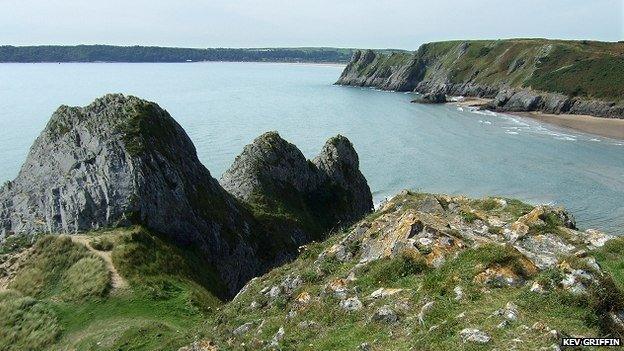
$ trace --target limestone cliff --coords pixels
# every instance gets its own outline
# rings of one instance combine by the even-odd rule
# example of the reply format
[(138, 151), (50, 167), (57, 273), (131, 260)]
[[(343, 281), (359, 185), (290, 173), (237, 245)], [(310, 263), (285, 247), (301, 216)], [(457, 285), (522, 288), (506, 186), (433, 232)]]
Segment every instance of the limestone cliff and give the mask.
[(246, 147), (233, 164), (223, 175), (221, 183), (225, 189), (242, 200), (270, 213), (282, 213), (296, 219), (302, 227), (306, 229), (309, 235), (318, 238), (333, 227), (346, 225), (372, 210), (372, 196), (366, 180), (359, 170), (358, 156), (349, 140), (339, 135), (328, 140), (319, 155), (311, 161), (307, 160), (298, 148), (283, 139), (275, 132), (268, 132), (259, 137)]
[(416, 52), (387, 54), (369, 50), (355, 52), (336, 84), (375, 87), (386, 90), (413, 91), (425, 94), (442, 92), (449, 95), (457, 95), (496, 98), (488, 108), (501, 111), (542, 111), (550, 113), (590, 114), (603, 117), (624, 118), (624, 82), (624, 44), (581, 41), (566, 41), (535, 39), (512, 39), (508, 40), (454, 41), (424, 44)]
[[(233, 294), (249, 279), (295, 256), (297, 246), (304, 244), (309, 235), (293, 235), (292, 228), (280, 228), (282, 232), (270, 231), (251, 211), (221, 187), (197, 158), (195, 147), (180, 125), (165, 111), (156, 104), (134, 97), (115, 94), (105, 96), (84, 107), (61, 107), (55, 112), (44, 130), (35, 142), (16, 179), (0, 189), (0, 228), (3, 235), (33, 235), (37, 233), (74, 233), (102, 228), (140, 224), (160, 233), (178, 245), (192, 245), (204, 253), (207, 263), (215, 266), (228, 289), (229, 295)], [(327, 223), (359, 217), (363, 212), (354, 201), (354, 207), (341, 207)], [(357, 167), (357, 160), (342, 160), (339, 151), (336, 163), (347, 176), (355, 174), (366, 184)], [(318, 188), (316, 183), (298, 183), (300, 192)], [(355, 190), (363, 193), (358, 195), (370, 199), (370, 189), (361, 186)], [(274, 162), (261, 159), (271, 155), (261, 155), (258, 162)], [(332, 179), (341, 180), (339, 170)], [(278, 235), (284, 238), (279, 242), (273, 239)]]

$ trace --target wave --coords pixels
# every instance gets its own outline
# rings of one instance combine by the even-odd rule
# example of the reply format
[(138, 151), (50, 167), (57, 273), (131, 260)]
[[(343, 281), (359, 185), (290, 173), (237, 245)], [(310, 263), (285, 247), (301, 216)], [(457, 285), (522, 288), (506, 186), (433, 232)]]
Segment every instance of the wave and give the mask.
[(470, 112), (477, 114), (489, 116), (500, 116), (496, 113), (488, 110), (480, 110), (472, 108), (471, 107)]
[(577, 139), (573, 137), (567, 136), (561, 136), (560, 137), (556, 137), (554, 138), (558, 140), (573, 141), (577, 141)]

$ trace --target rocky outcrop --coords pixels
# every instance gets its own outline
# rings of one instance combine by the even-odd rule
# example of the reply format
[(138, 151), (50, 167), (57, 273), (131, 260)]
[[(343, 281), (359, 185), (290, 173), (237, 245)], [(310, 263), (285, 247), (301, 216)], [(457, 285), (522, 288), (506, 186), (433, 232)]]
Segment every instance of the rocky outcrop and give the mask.
[(553, 114), (563, 114), (567, 113), (572, 114), (589, 115), (610, 118), (620, 118), (624, 117), (624, 105), (602, 101), (576, 98), (556, 93), (548, 93), (526, 89), (506, 89), (499, 92), (490, 103), (486, 104), (486, 108), (496, 111), (507, 112), (540, 111)]
[(335, 84), (374, 87), (385, 90), (414, 91), (424, 95), (414, 102), (443, 102), (442, 94), (460, 96), (484, 97), (495, 99), (487, 108), (499, 111), (542, 111), (548, 113), (585, 114), (610, 118), (624, 118), (624, 105), (621, 101), (624, 94), (620, 85), (616, 84), (606, 92), (592, 82), (616, 78), (599, 75), (600, 70), (589, 70), (586, 66), (609, 64), (617, 66), (621, 60), (621, 43), (612, 43), (606, 46), (581, 45), (577, 42), (565, 41), (511, 39), (494, 41), (476, 41), (428, 43), (423, 45), (414, 53), (399, 52), (387, 54), (370, 50), (355, 52), (351, 60)]
[[(219, 317), (208, 322), (204, 329), (215, 344), (229, 350), (258, 349), (275, 347), (275, 335), (284, 335), (277, 347), (332, 349), (341, 335), (349, 335), (348, 344), (340, 344), (337, 348), (371, 350), (420, 349), (437, 350), (487, 345), (488, 349), (498, 349), (522, 343), (534, 349), (556, 349), (564, 336), (605, 337), (621, 337), (624, 332), (624, 296), (620, 281), (614, 281), (621, 273), (621, 257), (624, 241), (599, 232), (578, 230), (573, 217), (564, 209), (545, 205), (532, 206), (513, 199), (494, 198), (470, 199), (465, 197), (404, 191), (380, 205), (375, 212), (325, 241), (302, 247), (302, 255), (280, 269), (250, 281), (236, 299), (222, 308)], [(376, 339), (380, 332), (393, 337)], [(570, 302), (576, 302), (574, 311), (570, 311)], [(294, 336), (306, 332), (305, 338)]]
[(361, 51), (357, 50), (354, 54), (351, 60), (338, 79), (337, 84), (343, 85), (364, 86), (373, 86), (384, 90), (407, 91), (414, 89), (417, 83), (422, 80), (425, 70), (425, 63), (417, 58), (412, 58), (411, 53), (394, 53), (389, 56), (388, 61), (396, 62), (396, 65), (387, 65), (384, 61), (384, 57), (371, 50)]
[(428, 104), (426, 103), (435, 104), (446, 103), (447, 101), (446, 95), (445, 93), (441, 91), (436, 91), (438, 92), (432, 92), (424, 94), (418, 98), (412, 101), (412, 102), (419, 103), (423, 103)]
[(85, 107), (62, 106), (55, 112), (44, 130), (34, 143), (16, 179), (0, 192), (2, 230), (10, 234), (29, 235), (40, 232), (73, 234), (82, 231), (141, 223), (161, 233), (180, 245), (194, 244), (206, 253), (212, 263), (219, 262), (218, 268), (230, 291), (234, 292), (249, 279), (264, 270), (267, 263), (259, 260), (254, 253), (255, 244), (245, 239), (254, 231), (254, 221), (218, 183), (198, 160), (194, 146), (180, 125), (164, 110), (154, 103), (134, 97), (114, 94), (102, 97)]
[(284, 213), (295, 217), (303, 226), (305, 234), (316, 238), (332, 227), (345, 225), (372, 210), (372, 196), (366, 180), (359, 170), (359, 161), (358, 156), (349, 140), (339, 135), (328, 140), (319, 155), (310, 162), (295, 146), (281, 138), (276, 132), (268, 132), (254, 140), (252, 144), (246, 146), (230, 168), (223, 175), (220, 182), (225, 189), (240, 199), (255, 206), (268, 213)]
[[(305, 243), (307, 237), (300, 235), (298, 240), (292, 238), (290, 232), (284, 234), (285, 239), (276, 243), (275, 236), (279, 234), (271, 231), (231, 194), (224, 190), (197, 158), (195, 147), (180, 125), (164, 110), (154, 103), (130, 96), (111, 94), (98, 99), (86, 107), (61, 107), (55, 112), (44, 130), (34, 143), (16, 179), (0, 189), (0, 228), (3, 235), (33, 235), (37, 233), (75, 233), (102, 228), (140, 224), (160, 233), (178, 245), (192, 245), (204, 253), (208, 264), (214, 265), (232, 296), (248, 280), (295, 256), (297, 246)], [(250, 187), (245, 182), (233, 183), (229, 188), (237, 195), (252, 190), (261, 196), (263, 191), (288, 184), (301, 194), (317, 194), (333, 200), (330, 186), (336, 186), (349, 202), (335, 203), (339, 209), (327, 218), (327, 225), (356, 218), (370, 208), (370, 191), (358, 168), (357, 155), (346, 138), (336, 137), (328, 144), (316, 164), (308, 163), (296, 148), (279, 149), (283, 143), (271, 154), (261, 147), (258, 155), (254, 146), (247, 150), (259, 164), (283, 163), (269, 170), (276, 171), (270, 179), (261, 174), (258, 179), (265, 187)], [(296, 162), (290, 170), (285, 166), (284, 161)], [(311, 215), (317, 216), (318, 207), (309, 208)], [(299, 174), (303, 167), (311, 171)], [(237, 162), (232, 168), (243, 167)]]

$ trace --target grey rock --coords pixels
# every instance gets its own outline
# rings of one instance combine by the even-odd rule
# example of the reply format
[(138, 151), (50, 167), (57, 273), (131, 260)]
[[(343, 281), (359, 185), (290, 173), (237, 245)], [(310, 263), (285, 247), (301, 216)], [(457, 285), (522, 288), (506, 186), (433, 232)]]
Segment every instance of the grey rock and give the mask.
[(224, 188), (243, 201), (262, 206), (269, 211), (279, 209), (290, 211), (294, 214), (305, 213), (309, 222), (318, 229), (295, 230), (296, 243), (304, 243), (313, 238), (317, 238), (327, 230), (339, 225), (347, 225), (372, 210), (372, 196), (366, 180), (359, 170), (359, 161), (358, 156), (349, 140), (339, 135), (328, 140), (319, 155), (311, 161), (306, 160), (300, 150), (280, 137), (276, 132), (268, 132), (259, 137), (251, 144), (246, 146), (230, 168), (225, 172), (220, 181)]
[(462, 286), (456, 286), (453, 290), (455, 294), (455, 300), (458, 301), (462, 300), (464, 297), (464, 293), (462, 288), (460, 287)]
[(424, 320), (427, 315), (432, 309), (434, 305), (434, 301), (429, 301), (422, 306), (417, 316), (418, 320), (421, 325), (424, 325)]
[(390, 324), (394, 323), (398, 321), (398, 317), (396, 313), (392, 310), (390, 306), (386, 305), (384, 305), (377, 309), (375, 313), (373, 314), (372, 319), (373, 320), (377, 322), (385, 323), (386, 324)]
[[(0, 187), (0, 233), (31, 236), (36, 233), (71, 234), (96, 229), (140, 224), (164, 235), (176, 245), (196, 247), (218, 272), (227, 289), (223, 297), (230, 298), (249, 280), (296, 256), (298, 246), (307, 243), (313, 236), (290, 222), (272, 225), (270, 230), (214, 179), (198, 159), (194, 145), (182, 128), (167, 112), (154, 103), (131, 96), (109, 94), (84, 107), (61, 106), (53, 115), (44, 130), (34, 143), (16, 179)], [(365, 179), (360, 172), (357, 154), (348, 140), (340, 136), (330, 139), (319, 156), (312, 162), (306, 160), (297, 148), (284, 141), (275, 133), (268, 133), (246, 148), (225, 177), (228, 188), (235, 195), (244, 199), (252, 193), (262, 197), (271, 197), (277, 188), (286, 191), (287, 195), (296, 194), (307, 201), (309, 223), (322, 222), (319, 231), (348, 223), (372, 209), (372, 197)], [(274, 240), (277, 231), (285, 240)], [(277, 201), (289, 199), (272, 197)]]
[(318, 323), (317, 323), (313, 321), (302, 321), (298, 323), (298, 327), (301, 329), (305, 330), (306, 329), (312, 329), (317, 328), (319, 327)]
[(245, 323), (235, 329), (234, 328), (233, 334), (238, 336), (246, 334), (252, 327), (254, 323), (248, 322), (246, 323)]
[(300, 287), (303, 283), (303, 281), (300, 276), (296, 275), (298, 276), (287, 276), (281, 284), (282, 291), (287, 295), (292, 295), (292, 293)]
[(38, 233), (73, 233), (101, 228), (141, 224), (166, 235), (178, 245), (196, 245), (216, 267), (225, 283), (231, 297), (248, 280), (266, 270), (270, 264), (257, 258), (255, 244), (245, 239), (254, 235), (263, 237), (249, 214), (222, 188), (198, 159), (194, 145), (179, 124), (164, 110), (154, 103), (131, 96), (112, 94), (98, 99), (86, 107), (61, 106), (53, 115), (44, 130), (34, 143), (16, 179), (0, 191), (0, 229), (23, 236)]
[(482, 331), (477, 329), (471, 328), (466, 328), (460, 331), (460, 336), (464, 342), (484, 343), (488, 343), (491, 339), (489, 335)]
[(268, 292), (267, 294), (269, 297), (274, 299), (275, 298), (279, 297), (282, 293), (282, 288), (279, 286), (273, 286)]
[(436, 91), (423, 94), (422, 96), (412, 101), (412, 102), (421, 103), (425, 103), (438, 104), (445, 103), (448, 101), (444, 92), (440, 90), (441, 91)]
[(515, 321), (518, 319), (518, 315), (519, 313), (517, 305), (516, 305), (512, 302), (508, 302), (505, 307), (495, 311), (493, 315), (497, 316), (501, 316), (503, 318), (508, 321)]
[(277, 347), (279, 344), (279, 340), (280, 342), (283, 338), (285, 334), (284, 328), (282, 327), (281, 326), (273, 337), (269, 346), (272, 347)]
[(353, 297), (340, 301), (340, 307), (348, 311), (356, 311), (362, 308), (363, 306), (362, 302), (356, 297)]
[(527, 90), (513, 91), (515, 90), (501, 90), (490, 104), (496, 111), (533, 111), (541, 107), (542, 97), (539, 93)]

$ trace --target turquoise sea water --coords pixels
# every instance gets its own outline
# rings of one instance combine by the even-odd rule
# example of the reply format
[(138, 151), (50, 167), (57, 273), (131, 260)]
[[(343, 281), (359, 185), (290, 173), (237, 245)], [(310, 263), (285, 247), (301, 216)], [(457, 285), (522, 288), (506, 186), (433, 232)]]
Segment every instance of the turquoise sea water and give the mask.
[(352, 139), (360, 156), (361, 167), (370, 184), (376, 202), (405, 188), (418, 190), (475, 196), (496, 195), (518, 198), (533, 203), (552, 203), (565, 206), (573, 212), (582, 228), (597, 228), (624, 235), (624, 142), (580, 133), (517, 117), (458, 108), (452, 105), (426, 105), (410, 104), (410, 94), (377, 91), (370, 89), (333, 86), (342, 69), (338, 66), (252, 63), (118, 64), (78, 64), (0, 64), (0, 182), (14, 178), (32, 143), (56, 108), (61, 104), (84, 105), (109, 91), (131, 94), (155, 101), (168, 110), (187, 131), (195, 143), (200, 159), (217, 179), (247, 144), (264, 131), (277, 130), (286, 139), (294, 143), (309, 157), (313, 157), (330, 136), (340, 133)]

